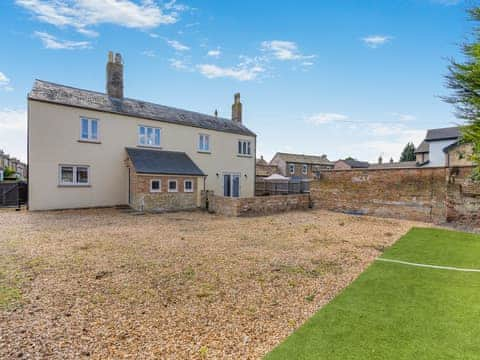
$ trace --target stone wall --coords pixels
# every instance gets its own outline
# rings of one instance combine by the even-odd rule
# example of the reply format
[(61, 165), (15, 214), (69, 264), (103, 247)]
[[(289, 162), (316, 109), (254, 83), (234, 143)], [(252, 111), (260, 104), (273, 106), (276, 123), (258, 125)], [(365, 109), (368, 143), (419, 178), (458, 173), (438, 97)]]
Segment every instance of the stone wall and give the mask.
[(453, 171), (451, 172), (447, 186), (446, 213), (446, 220), (449, 222), (455, 222), (461, 225), (465, 225), (471, 227), (480, 227), (480, 184), (472, 182), (469, 178), (469, 173), (464, 170), (468, 168), (459, 168), (460, 171)]
[[(197, 208), (198, 185), (196, 177), (168, 175), (153, 175), (137, 174), (131, 168), (130, 181), (130, 205), (135, 209), (145, 211), (166, 211), (187, 210)], [(151, 180), (161, 180), (161, 191), (157, 192), (150, 192), (150, 186)], [(168, 192), (168, 180), (177, 180), (177, 192)], [(193, 192), (186, 192), (184, 188), (184, 180), (191, 180), (193, 184)]]
[(310, 193), (314, 207), (336, 211), (385, 217), (399, 218), (430, 222), (444, 222), (446, 218), (446, 210), (445, 203), (447, 188), (447, 168), (413, 168), (411, 169), (379, 169), (341, 170), (323, 171), (320, 180), (313, 181), (310, 185)]
[(208, 210), (215, 213), (226, 216), (247, 216), (266, 215), (281, 212), (295, 210), (307, 210), (310, 206), (310, 199), (309, 194), (279, 195), (258, 197), (242, 198), (232, 198), (214, 195), (212, 192), (202, 194), (202, 201), (205, 201), (208, 197)]

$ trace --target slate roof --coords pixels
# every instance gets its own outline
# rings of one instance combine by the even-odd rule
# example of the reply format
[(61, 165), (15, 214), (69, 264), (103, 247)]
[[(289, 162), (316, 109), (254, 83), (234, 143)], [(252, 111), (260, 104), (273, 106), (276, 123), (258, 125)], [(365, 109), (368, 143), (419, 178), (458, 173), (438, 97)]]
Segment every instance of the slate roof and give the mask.
[(126, 151), (137, 173), (152, 174), (190, 175), (193, 176), (205, 176), (201, 169), (194, 163), (186, 153), (180, 152), (157, 150), (137, 148), (126, 148)]
[(347, 159), (349, 160), (339, 160), (346, 163), (352, 168), (367, 168), (369, 167), (369, 163), (368, 162), (355, 160)]
[(294, 163), (300, 163), (320, 165), (333, 165), (334, 163), (328, 160), (327, 156), (325, 155), (320, 156), (314, 155), (297, 154), (277, 152), (274, 157), (279, 157), (283, 160), (287, 162)]
[(415, 153), (428, 153), (429, 151), (429, 143), (424, 140), (415, 150)]
[(427, 135), (426, 136), (425, 141), (436, 141), (441, 140), (456, 139), (460, 137), (460, 128), (458, 127), (448, 127), (450, 128), (445, 128), (431, 129), (427, 131)]
[(29, 99), (105, 112), (130, 116), (184, 125), (249, 136), (257, 136), (246, 127), (231, 120), (194, 112), (161, 105), (143, 101), (127, 98), (118, 99), (111, 97), (104, 93), (96, 92), (62, 85), (40, 80), (36, 80), (31, 91), (28, 95)]

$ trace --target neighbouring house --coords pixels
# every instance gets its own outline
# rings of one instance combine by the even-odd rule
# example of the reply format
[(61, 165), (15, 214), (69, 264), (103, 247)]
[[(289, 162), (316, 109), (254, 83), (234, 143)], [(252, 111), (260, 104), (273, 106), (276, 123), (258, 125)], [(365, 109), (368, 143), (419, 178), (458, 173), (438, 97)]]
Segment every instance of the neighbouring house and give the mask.
[(290, 177), (311, 178), (318, 178), (323, 170), (333, 169), (334, 163), (328, 160), (327, 155), (316, 156), (318, 155), (311, 155), (297, 154), (277, 152), (269, 163), (277, 167), (281, 175)]
[(28, 96), (29, 209), (35, 210), (127, 205), (137, 209), (150, 210), (176, 210), (200, 206), (200, 191), (205, 190), (212, 191), (217, 195), (231, 197), (254, 197), (255, 184), (256, 135), (243, 124), (240, 94), (235, 94), (231, 120), (124, 97), (123, 65), (122, 56), (109, 52), (106, 70), (106, 93), (98, 92), (37, 80)]
[(28, 178), (27, 177), (27, 165), (18, 159), (14, 157), (11, 157), (2, 150), (0, 150), (0, 170), (3, 170), (2, 171), (7, 167), (12, 168), (15, 173), (17, 178), (22, 179)]
[(443, 151), (445, 155), (445, 166), (450, 167), (471, 166), (475, 164), (469, 159), (473, 153), (473, 148), (472, 144), (468, 143), (462, 143), (459, 141), (451, 144), (444, 148)]
[[(450, 127), (448, 128), (428, 129), (425, 139), (415, 150), (416, 157), (416, 161), (419, 166), (436, 167), (453, 166), (452, 163), (457, 161), (466, 165), (468, 161), (468, 156), (465, 156), (465, 159), (458, 159), (458, 153), (464, 153), (470, 146), (463, 146), (459, 141), (461, 136), (459, 127)], [(455, 157), (453, 152), (457, 151), (457, 159), (452, 159)], [(448, 151), (450, 150), (450, 157)]]
[(334, 163), (334, 169), (337, 170), (341, 170), (360, 169), (364, 169), (369, 167), (369, 163), (364, 161), (360, 161), (353, 159), (346, 159), (344, 160), (339, 160)]
[(265, 161), (262, 155), (261, 158), (256, 160), (256, 175), (257, 179), (268, 177), (274, 174), (279, 174), (279, 170), (277, 166), (268, 164), (266, 160)]

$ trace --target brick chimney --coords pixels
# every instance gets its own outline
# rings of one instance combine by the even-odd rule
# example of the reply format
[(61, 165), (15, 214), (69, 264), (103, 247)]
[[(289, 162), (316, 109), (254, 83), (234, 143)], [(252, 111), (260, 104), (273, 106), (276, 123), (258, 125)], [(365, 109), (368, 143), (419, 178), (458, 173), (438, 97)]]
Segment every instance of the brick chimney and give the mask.
[(114, 53), (110, 51), (108, 54), (108, 60), (106, 68), (106, 91), (109, 96), (116, 98), (123, 98), (123, 65), (122, 58), (120, 53)]
[(236, 93), (234, 96), (234, 103), (232, 106), (232, 121), (237, 122), (241, 124), (242, 122), (242, 104), (240, 101), (240, 93)]

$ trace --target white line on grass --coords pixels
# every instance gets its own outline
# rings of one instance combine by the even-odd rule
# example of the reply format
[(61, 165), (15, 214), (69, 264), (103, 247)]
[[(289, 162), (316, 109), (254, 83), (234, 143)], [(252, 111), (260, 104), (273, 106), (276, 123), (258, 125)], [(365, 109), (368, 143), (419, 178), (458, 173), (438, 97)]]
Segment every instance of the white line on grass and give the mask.
[(462, 268), (443, 266), (424, 264), (407, 262), (405, 261), (390, 259), (382, 258), (378, 258), (375, 260), (379, 261), (395, 263), (419, 267), (438, 269), (445, 270), (449, 270), (467, 272), (480, 272), (480, 269), (476, 269)]

